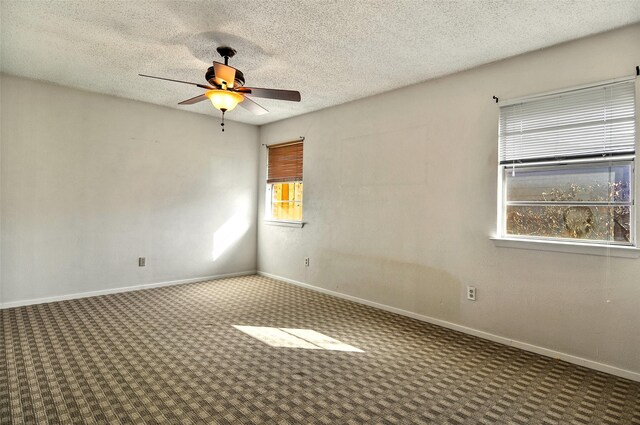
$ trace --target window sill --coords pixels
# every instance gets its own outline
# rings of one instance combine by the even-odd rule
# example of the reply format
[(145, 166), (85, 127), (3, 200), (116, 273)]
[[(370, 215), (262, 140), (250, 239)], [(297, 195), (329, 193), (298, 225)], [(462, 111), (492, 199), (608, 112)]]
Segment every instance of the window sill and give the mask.
[(631, 246), (611, 245), (600, 245), (581, 243), (553, 241), (532, 240), (528, 239), (508, 238), (502, 238), (492, 237), (491, 239), (497, 247), (537, 250), (590, 255), (629, 258), (636, 258), (640, 257), (640, 249)]
[(265, 224), (275, 226), (289, 227), (300, 228), (304, 227), (305, 223), (300, 221), (291, 221), (277, 220), (273, 220), (265, 219), (264, 222)]

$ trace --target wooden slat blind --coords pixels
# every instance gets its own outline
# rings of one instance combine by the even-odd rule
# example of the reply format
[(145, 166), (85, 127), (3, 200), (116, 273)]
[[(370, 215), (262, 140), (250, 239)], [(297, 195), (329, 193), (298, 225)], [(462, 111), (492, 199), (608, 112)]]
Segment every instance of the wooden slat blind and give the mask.
[(268, 147), (268, 170), (267, 183), (271, 183), (295, 181), (302, 181), (303, 177), (303, 141), (298, 142), (282, 144)]

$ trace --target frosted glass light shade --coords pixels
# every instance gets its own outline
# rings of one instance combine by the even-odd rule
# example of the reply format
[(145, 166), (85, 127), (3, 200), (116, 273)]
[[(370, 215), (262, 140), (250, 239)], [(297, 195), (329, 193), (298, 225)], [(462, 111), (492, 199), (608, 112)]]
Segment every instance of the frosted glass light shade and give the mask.
[(236, 106), (236, 105), (244, 100), (244, 97), (240, 94), (235, 92), (224, 90), (210, 90), (204, 93), (210, 100), (215, 108), (219, 110), (232, 111)]

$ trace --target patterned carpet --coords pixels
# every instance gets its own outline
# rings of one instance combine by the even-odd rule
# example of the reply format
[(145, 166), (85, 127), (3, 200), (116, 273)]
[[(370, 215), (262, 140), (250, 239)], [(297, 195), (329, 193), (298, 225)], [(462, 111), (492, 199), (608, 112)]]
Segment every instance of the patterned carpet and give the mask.
[[(0, 351), (0, 414), (2, 424), (116, 423), (225, 424), (640, 424), (640, 384), (321, 294), (256, 275), (2, 310), (3, 347)], [(323, 349), (323, 341), (302, 341), (316, 349), (273, 347), (233, 326), (272, 327), (279, 336), (282, 328), (313, 330), (363, 351), (354, 352)]]

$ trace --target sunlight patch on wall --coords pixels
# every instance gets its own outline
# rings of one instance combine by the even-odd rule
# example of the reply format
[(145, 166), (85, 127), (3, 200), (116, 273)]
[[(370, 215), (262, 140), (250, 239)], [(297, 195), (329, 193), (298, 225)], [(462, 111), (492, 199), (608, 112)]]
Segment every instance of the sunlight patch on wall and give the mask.
[(215, 262), (224, 252), (234, 244), (246, 233), (250, 226), (249, 222), (243, 215), (238, 213), (225, 222), (214, 234), (213, 241), (213, 251), (212, 255)]
[(273, 347), (298, 348), (321, 350), (356, 352), (364, 352), (362, 350), (310, 329), (275, 328), (271, 327), (244, 326), (234, 325), (235, 328)]

